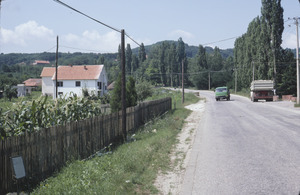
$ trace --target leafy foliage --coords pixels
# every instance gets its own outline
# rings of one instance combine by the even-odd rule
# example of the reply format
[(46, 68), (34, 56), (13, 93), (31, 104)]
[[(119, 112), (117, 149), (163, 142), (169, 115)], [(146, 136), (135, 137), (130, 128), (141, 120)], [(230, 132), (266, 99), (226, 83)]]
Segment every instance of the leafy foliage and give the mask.
[(145, 80), (139, 80), (138, 82), (137, 80), (136, 88), (137, 96), (137, 100), (140, 102), (144, 101), (145, 99), (151, 96), (152, 96), (153, 92), (152, 86), (151, 83)]
[(17, 97), (17, 89), (12, 87), (13, 86), (7, 85), (5, 85), (4, 89), (3, 93), (4, 91), (4, 97), (8, 99), (9, 99), (10, 102), (12, 100), (10, 99)]
[(262, 0), (262, 17), (257, 17), (249, 24), (247, 32), (242, 36), (236, 40), (235, 45), (234, 57), (235, 59), (235, 69), (237, 70), (238, 78), (238, 88), (240, 89), (249, 87), (253, 75), (254, 73), (254, 79), (274, 79), (277, 87), (277, 94), (285, 94), (287, 93), (294, 94), (295, 92), (292, 86), (295, 86), (295, 71), (292, 67), (294, 66), (294, 57), (290, 50), (283, 50), (280, 46), (282, 42), (283, 22), (283, 11), (280, 0)]
[[(122, 85), (121, 78), (122, 75), (120, 74), (114, 86), (114, 88), (111, 97), (110, 104), (112, 112), (116, 112), (122, 109), (122, 93), (121, 89)], [(135, 86), (135, 82), (132, 76), (127, 79), (126, 86), (126, 107), (131, 107), (137, 105), (137, 101), (138, 99), (136, 90)]]
[(23, 134), (25, 131), (30, 132), (37, 131), (41, 128), (45, 128), (53, 126), (62, 124), (66, 122), (75, 121), (96, 116), (101, 114), (100, 103), (99, 101), (93, 101), (88, 98), (82, 98), (75, 96), (71, 96), (67, 98), (57, 99), (54, 101), (47, 101), (48, 97), (46, 96), (41, 96), (40, 98), (31, 102), (25, 101), (20, 102), (16, 104), (8, 111), (4, 113), (0, 112), (0, 121), (1, 125), (0, 132), (2, 138), (12, 136)]

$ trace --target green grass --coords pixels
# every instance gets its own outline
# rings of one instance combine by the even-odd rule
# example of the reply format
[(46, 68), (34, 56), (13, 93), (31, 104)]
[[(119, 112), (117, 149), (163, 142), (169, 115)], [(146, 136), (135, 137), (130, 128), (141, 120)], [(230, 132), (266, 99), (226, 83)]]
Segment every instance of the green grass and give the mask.
[[(158, 191), (153, 184), (159, 170), (163, 171), (170, 169), (170, 161), (169, 156), (174, 146), (177, 142), (176, 138), (184, 123), (184, 119), (192, 112), (186, 109), (181, 104), (180, 95), (176, 92), (167, 93), (176, 99), (177, 109), (173, 110), (164, 116), (149, 123), (144, 127), (139, 129), (135, 136), (136, 141), (121, 145), (115, 148), (112, 153), (100, 157), (98, 156), (89, 160), (81, 161), (77, 160), (70, 163), (57, 174), (41, 183), (38, 188), (33, 191), (33, 194), (156, 194)], [(186, 94), (186, 104), (194, 103), (200, 100), (192, 94)], [(164, 91), (162, 95), (166, 95)]]

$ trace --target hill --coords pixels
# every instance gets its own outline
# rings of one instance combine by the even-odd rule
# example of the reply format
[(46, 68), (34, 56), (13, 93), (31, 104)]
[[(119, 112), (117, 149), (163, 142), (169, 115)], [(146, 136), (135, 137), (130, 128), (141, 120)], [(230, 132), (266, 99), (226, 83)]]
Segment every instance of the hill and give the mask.
[[(185, 49), (187, 57), (192, 58), (196, 56), (198, 52), (199, 47), (197, 46), (191, 46), (187, 44), (185, 44)], [(154, 44), (145, 46), (146, 53), (149, 53), (153, 47), (154, 47), (163, 43), (163, 42), (174, 43), (177, 45), (177, 41), (173, 41), (167, 40), (169, 41), (164, 41), (158, 42)], [(233, 49), (220, 49), (221, 54), (223, 58), (226, 58), (230, 56), (233, 56)], [(209, 54), (213, 53), (214, 49), (214, 48), (206, 46), (205, 47), (207, 54)], [(131, 50), (133, 51), (132, 52), (137, 55), (138, 53), (138, 49), (140, 48), (135, 48)]]

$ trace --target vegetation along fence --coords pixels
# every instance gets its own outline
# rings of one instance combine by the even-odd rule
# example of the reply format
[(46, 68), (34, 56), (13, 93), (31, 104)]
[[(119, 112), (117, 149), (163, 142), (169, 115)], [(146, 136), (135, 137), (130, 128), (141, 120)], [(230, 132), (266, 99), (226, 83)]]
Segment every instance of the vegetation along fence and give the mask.
[[(36, 184), (40, 181), (45, 179), (65, 165), (67, 161), (74, 159), (85, 159), (100, 150), (122, 137), (122, 112), (105, 115), (100, 116), (80, 121), (71, 122), (64, 125), (43, 129), (37, 132), (31, 133), (26, 133), (20, 136), (6, 138), (0, 142), (0, 185), (1, 183), (0, 194), (18, 190), (14, 179), (12, 167), (10, 159), (12, 157), (22, 155), (26, 174), (26, 177), (23, 182), (21, 180), (21, 187), (28, 183), (34, 183)], [(127, 119), (126, 123), (128, 132), (133, 132), (139, 127), (151, 119), (164, 113), (172, 108), (172, 98), (165, 98), (159, 100), (144, 102), (134, 107), (127, 108)]]

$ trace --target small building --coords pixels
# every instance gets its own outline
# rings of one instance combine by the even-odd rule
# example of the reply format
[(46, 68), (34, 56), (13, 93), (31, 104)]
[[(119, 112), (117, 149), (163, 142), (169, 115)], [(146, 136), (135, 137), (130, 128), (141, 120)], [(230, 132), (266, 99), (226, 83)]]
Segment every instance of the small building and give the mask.
[(24, 86), (25, 86), (26, 94), (28, 93), (31, 94), (32, 90), (34, 90), (41, 86), (42, 84), (42, 79), (32, 78), (30, 79), (29, 79), (23, 82)]
[(41, 60), (34, 60), (36, 61), (32, 64), (35, 65), (50, 65), (50, 62), (49, 61)]
[(25, 96), (26, 94), (26, 89), (25, 84), (17, 84), (19, 85), (12, 87), (15, 88), (17, 89), (17, 97)]
[(52, 79), (52, 78), (55, 73), (55, 67), (44, 67), (40, 76), (42, 77), (42, 95), (46, 95), (53, 96), (54, 92), (54, 85), (55, 85)]
[[(101, 96), (107, 93), (107, 81), (108, 83), (107, 75), (105, 70), (104, 65), (84, 65), (80, 66), (72, 65), (67, 66), (59, 66), (57, 76), (57, 85), (58, 95), (63, 96), (68, 96), (72, 94), (72, 93), (82, 97), (82, 92), (85, 88), (91, 95), (93, 93)], [(52, 95), (55, 99), (56, 89), (55, 85), (56, 79), (55, 67), (45, 67), (41, 73), (42, 81), (42, 95)]]

